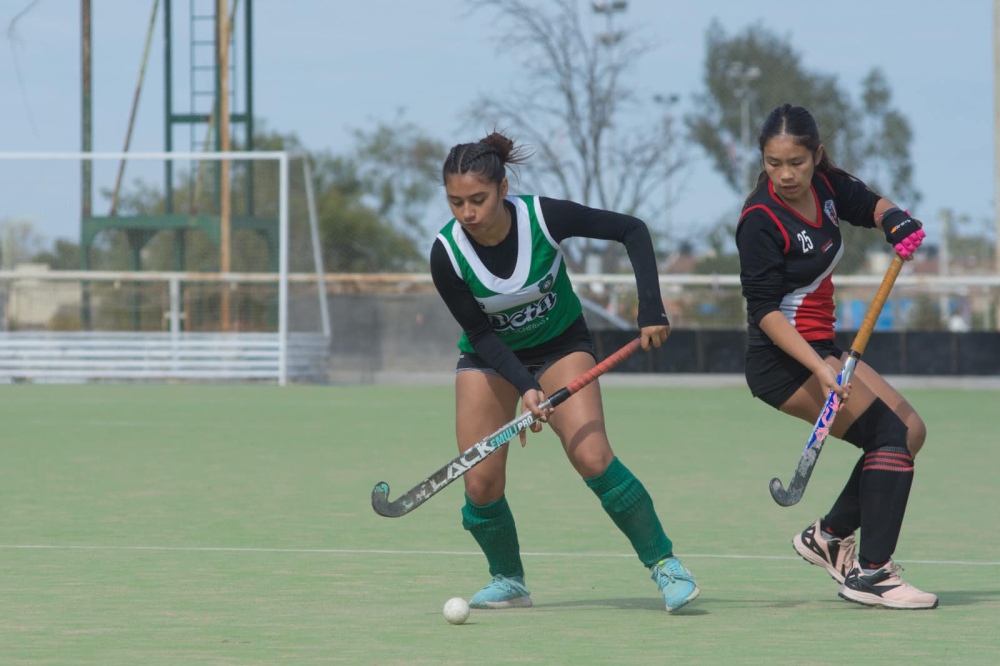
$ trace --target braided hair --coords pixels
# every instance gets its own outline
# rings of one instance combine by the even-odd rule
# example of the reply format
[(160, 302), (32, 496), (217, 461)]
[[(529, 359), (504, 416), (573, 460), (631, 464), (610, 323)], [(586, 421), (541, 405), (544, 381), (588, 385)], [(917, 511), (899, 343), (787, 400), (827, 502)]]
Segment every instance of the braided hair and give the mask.
[(529, 156), (523, 147), (514, 145), (514, 141), (499, 132), (494, 131), (479, 142), (459, 144), (451, 148), (443, 164), (442, 177), (445, 184), (450, 175), (471, 173), (482, 177), (485, 181), (499, 185), (506, 176), (506, 164), (523, 164)]

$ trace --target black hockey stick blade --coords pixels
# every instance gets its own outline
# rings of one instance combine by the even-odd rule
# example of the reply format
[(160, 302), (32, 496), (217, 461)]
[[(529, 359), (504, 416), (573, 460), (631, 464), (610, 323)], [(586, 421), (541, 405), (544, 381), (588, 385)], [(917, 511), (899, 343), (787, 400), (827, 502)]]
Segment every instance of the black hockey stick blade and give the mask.
[(373, 509), (379, 514), (388, 517), (398, 517), (407, 513), (409, 509), (401, 503), (388, 501), (389, 487), (385, 481), (379, 483), (373, 488), (371, 501)]
[(788, 507), (797, 504), (801, 499), (807, 486), (816, 462), (822, 449), (822, 443), (818, 446), (814, 446), (802, 454), (799, 464), (787, 489), (783, 485), (780, 479), (776, 477), (771, 480), (769, 487), (771, 495), (775, 502), (781, 506)]
[[(791, 481), (785, 490), (779, 478), (773, 478), (769, 485), (771, 495), (775, 502), (781, 506), (787, 507), (798, 503), (802, 497), (841, 403), (835, 392), (831, 391), (822, 412), (816, 422), (806, 446), (801, 455)], [(849, 381), (854, 365), (854, 359), (850, 358), (838, 379), (838, 383)]]

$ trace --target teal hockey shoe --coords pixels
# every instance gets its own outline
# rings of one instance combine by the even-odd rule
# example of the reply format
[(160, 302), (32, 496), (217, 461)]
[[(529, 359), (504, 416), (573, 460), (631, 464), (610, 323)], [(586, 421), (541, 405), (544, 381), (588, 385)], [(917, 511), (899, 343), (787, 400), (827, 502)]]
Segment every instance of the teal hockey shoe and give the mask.
[(651, 577), (657, 584), (662, 593), (667, 611), (672, 612), (681, 608), (699, 596), (700, 590), (696, 584), (690, 571), (674, 556), (661, 561), (650, 567)]
[(531, 607), (532, 603), (529, 590), (525, 587), (523, 577), (506, 577), (498, 573), (491, 582), (472, 597), (469, 604), (471, 608), (486, 609), (521, 608)]

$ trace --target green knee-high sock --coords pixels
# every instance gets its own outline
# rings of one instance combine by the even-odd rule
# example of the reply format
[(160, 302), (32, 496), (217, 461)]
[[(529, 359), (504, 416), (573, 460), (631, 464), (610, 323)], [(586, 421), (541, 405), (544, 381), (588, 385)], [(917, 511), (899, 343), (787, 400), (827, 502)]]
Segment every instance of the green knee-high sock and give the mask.
[(672, 556), (672, 543), (666, 535), (656, 514), (651, 497), (642, 484), (616, 456), (604, 472), (598, 476), (584, 480), (587, 485), (599, 498), (604, 509), (623, 533), (627, 536), (638, 556), (645, 566), (649, 567), (666, 558)]
[(502, 575), (509, 577), (525, 577), (519, 549), (519, 544), (513, 515), (504, 496), (493, 502), (483, 506), (476, 505), (466, 495), (466, 502), (462, 510), (463, 527), (471, 533), (486, 556), (491, 576)]

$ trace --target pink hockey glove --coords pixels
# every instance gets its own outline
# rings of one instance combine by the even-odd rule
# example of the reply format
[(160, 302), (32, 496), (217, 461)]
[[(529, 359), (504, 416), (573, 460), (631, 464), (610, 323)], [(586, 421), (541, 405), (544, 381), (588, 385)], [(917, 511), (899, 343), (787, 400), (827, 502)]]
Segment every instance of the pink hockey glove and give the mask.
[(906, 259), (911, 258), (916, 250), (921, 244), (926, 235), (922, 228), (922, 223), (915, 219), (911, 218), (908, 212), (893, 207), (884, 213), (882, 219), (882, 227), (887, 240), (901, 258)]

